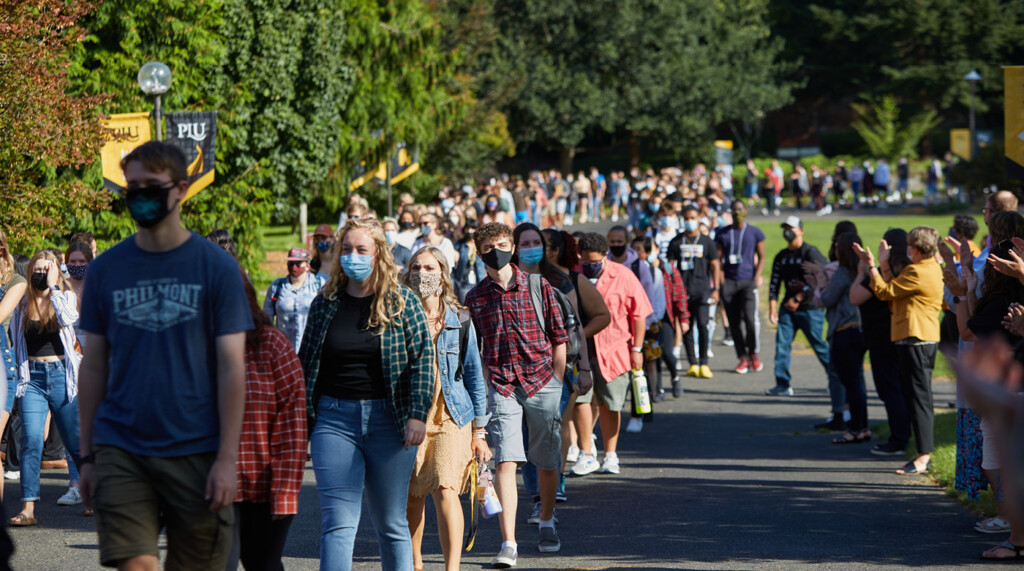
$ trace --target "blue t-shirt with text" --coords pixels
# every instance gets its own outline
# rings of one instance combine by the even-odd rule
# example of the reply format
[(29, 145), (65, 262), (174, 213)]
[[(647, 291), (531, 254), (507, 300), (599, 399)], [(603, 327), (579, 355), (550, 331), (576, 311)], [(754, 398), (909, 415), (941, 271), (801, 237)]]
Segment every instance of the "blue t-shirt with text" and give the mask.
[(721, 249), (721, 261), (724, 277), (733, 280), (745, 280), (754, 278), (755, 268), (755, 254), (758, 242), (765, 241), (765, 236), (760, 229), (746, 223), (742, 229), (738, 229), (731, 225), (726, 226), (716, 231), (715, 240)]
[(141, 456), (176, 457), (217, 451), (219, 447), (219, 414), (217, 400), (217, 366), (216, 337), (252, 329), (253, 321), (237, 262), (214, 244), (194, 233), (184, 244), (168, 252), (152, 253), (138, 248), (133, 235), (91, 262), (82, 299), (81, 330), (107, 337), (109, 349), (107, 388), (94, 418), (93, 444), (117, 447)]

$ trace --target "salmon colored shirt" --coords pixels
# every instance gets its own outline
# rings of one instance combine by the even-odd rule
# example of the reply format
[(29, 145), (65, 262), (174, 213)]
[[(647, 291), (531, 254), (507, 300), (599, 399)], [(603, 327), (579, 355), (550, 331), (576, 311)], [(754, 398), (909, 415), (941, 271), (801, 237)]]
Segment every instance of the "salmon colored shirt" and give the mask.
[(606, 259), (596, 287), (605, 301), (611, 315), (611, 323), (594, 337), (598, 366), (604, 381), (609, 382), (631, 369), (631, 353), (634, 339), (633, 326), (637, 320), (643, 321), (654, 311), (639, 280), (627, 266)]

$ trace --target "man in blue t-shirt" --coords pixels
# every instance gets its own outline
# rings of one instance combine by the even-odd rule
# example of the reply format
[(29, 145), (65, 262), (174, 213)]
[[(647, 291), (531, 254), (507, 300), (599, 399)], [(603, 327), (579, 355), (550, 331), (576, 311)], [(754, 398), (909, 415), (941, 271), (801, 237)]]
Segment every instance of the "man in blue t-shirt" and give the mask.
[(81, 455), (81, 487), (86, 503), (95, 507), (102, 565), (155, 570), (159, 564), (157, 538), (165, 526), (168, 538), (166, 567), (184, 569), (224, 569), (230, 551), (236, 489), (236, 467), (245, 396), (245, 331), (254, 327), (238, 264), (218, 246), (181, 226), (181, 205), (189, 186), (184, 155), (178, 148), (159, 142), (147, 142), (127, 155), (121, 162), (127, 183), (125, 201), (139, 231), (91, 262), (82, 299), (81, 327), (87, 334), (79, 381)]
[(747, 208), (741, 199), (736, 199), (731, 204), (733, 224), (719, 229), (715, 236), (724, 280), (718, 280), (722, 285), (721, 294), (739, 362), (734, 371), (743, 375), (751, 370), (760, 371), (764, 369), (758, 355), (758, 289), (762, 284), (762, 274), (765, 261), (765, 236), (760, 229), (746, 223)]

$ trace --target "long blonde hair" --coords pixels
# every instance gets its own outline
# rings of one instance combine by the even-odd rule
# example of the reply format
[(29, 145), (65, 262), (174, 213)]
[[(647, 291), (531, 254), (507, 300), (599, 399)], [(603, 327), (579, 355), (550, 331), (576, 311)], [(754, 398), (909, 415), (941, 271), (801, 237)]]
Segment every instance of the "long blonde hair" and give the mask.
[[(352, 230), (363, 230), (371, 237), (375, 244), (375, 265), (372, 276), (374, 280), (373, 287), (375, 297), (367, 324), (377, 334), (381, 334), (390, 324), (400, 325), (402, 315), (405, 309), (405, 300), (398, 279), (399, 272), (392, 255), (382, 226), (378, 221), (369, 219), (351, 219), (337, 231), (335, 244), (331, 251), (335, 255), (340, 253), (345, 236)], [(328, 280), (321, 290), (325, 298), (333, 301), (347, 286), (349, 279), (343, 272), (339, 263), (334, 263)]]
[[(27, 265), (26, 272), (30, 283), (24, 299), (25, 307), (25, 318), (22, 322), (22, 330), (26, 330), (29, 321), (40, 321), (40, 331), (47, 332), (56, 331), (60, 329), (52, 303), (44, 303), (41, 313), (39, 309), (39, 300), (43, 295), (31, 285), (31, 278), (38, 263), (43, 260), (49, 260), (59, 268), (60, 262), (54, 254), (46, 250), (41, 250), (34, 255)], [(57, 274), (57, 285), (62, 292), (72, 288), (58, 269)]]
[(0, 252), (0, 286), (6, 285), (10, 280), (14, 272), (14, 261), (13, 256), (9, 250), (7, 238), (4, 232), (0, 229), (0, 248), (2, 248), (2, 252)]
[(439, 248), (432, 246), (424, 246), (419, 249), (411, 256), (410, 260), (400, 278), (402, 285), (409, 286), (409, 279), (410, 275), (409, 266), (411, 266), (412, 262), (422, 255), (429, 254), (437, 261), (441, 272), (441, 299), (444, 304), (456, 311), (460, 311), (466, 308), (459, 301), (455, 294), (450, 275), (450, 269), (445, 255)]

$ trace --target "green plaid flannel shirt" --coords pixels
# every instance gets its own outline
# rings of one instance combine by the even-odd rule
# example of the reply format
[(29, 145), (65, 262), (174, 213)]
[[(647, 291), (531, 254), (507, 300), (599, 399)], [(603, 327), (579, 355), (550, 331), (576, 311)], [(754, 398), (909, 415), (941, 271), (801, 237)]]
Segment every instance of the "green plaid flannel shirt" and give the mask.
[[(406, 287), (400, 285), (400, 294), (405, 298), (405, 310), (398, 320), (393, 317), (391, 324), (383, 331), (381, 341), (382, 358), (388, 398), (399, 432), (404, 434), (406, 421), (413, 418), (426, 422), (433, 398), (435, 375), (434, 344), (430, 334), (427, 317), (419, 299)], [(306, 378), (308, 427), (311, 432), (315, 422), (317, 401), (320, 396), (315, 389), (320, 365), (323, 342), (332, 321), (340, 305), (340, 299), (328, 300), (320, 292), (312, 302), (299, 353), (299, 357)]]

